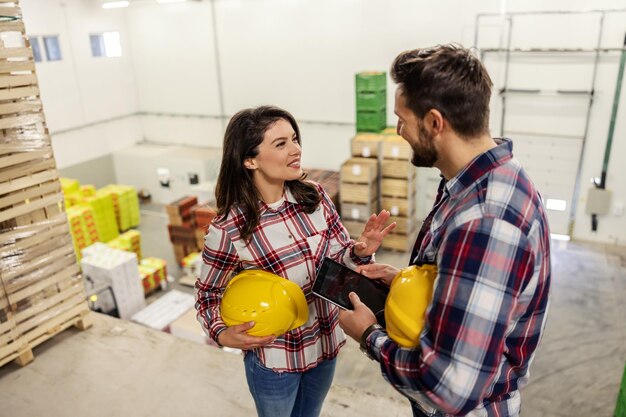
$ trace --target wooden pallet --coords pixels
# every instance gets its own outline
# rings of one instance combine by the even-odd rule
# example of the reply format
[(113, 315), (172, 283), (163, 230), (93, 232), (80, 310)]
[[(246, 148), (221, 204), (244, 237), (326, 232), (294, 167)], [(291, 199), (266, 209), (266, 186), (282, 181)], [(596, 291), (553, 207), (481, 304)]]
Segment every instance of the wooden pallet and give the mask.
[(362, 222), (367, 222), (372, 213), (378, 213), (378, 199), (374, 198), (371, 202), (365, 203), (355, 203), (344, 201), (341, 202), (341, 216), (342, 220), (354, 220)]
[(340, 197), (341, 203), (347, 202), (367, 204), (373, 200), (378, 198), (378, 182), (376, 181), (369, 184), (362, 184), (343, 182), (340, 185)]
[(394, 159), (383, 159), (381, 162), (381, 173), (382, 177), (406, 179), (407, 178), (415, 178), (417, 174), (417, 168), (411, 164), (408, 160)]
[(405, 252), (410, 251), (415, 242), (417, 234), (417, 230), (414, 230), (407, 234), (395, 233), (389, 233), (384, 239), (381, 245), (382, 248), (389, 250), (401, 252)]
[(416, 192), (415, 188), (416, 186), (415, 177), (410, 177), (406, 179), (386, 178), (382, 178), (381, 183), (381, 196), (407, 198), (412, 195)]
[(32, 53), (21, 17), (21, 10), (17, 1), (8, 2), (0, 0), (0, 15), (16, 17), (14, 21), (0, 21), (0, 33), (14, 32), (18, 35), (14, 46), (0, 39), (0, 366), (14, 360), (22, 366), (33, 359), (32, 349), (70, 326), (84, 329), (90, 326), (89, 311), (85, 298), (83, 283), (73, 250), (67, 219), (63, 209), (63, 198), (39, 92)]
[(394, 216), (400, 216), (407, 217), (415, 212), (416, 208), (416, 200), (415, 194), (410, 197), (390, 197), (382, 196), (381, 201), (381, 209), (387, 210)]

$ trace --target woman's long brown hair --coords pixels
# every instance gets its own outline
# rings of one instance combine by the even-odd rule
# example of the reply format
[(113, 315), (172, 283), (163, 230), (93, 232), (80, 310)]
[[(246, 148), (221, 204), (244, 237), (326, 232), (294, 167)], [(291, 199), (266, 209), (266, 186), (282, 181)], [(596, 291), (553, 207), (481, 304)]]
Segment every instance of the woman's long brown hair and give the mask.
[[(223, 215), (228, 213), (233, 205), (240, 206), (244, 214), (245, 220), (238, 225), (241, 237), (248, 243), (259, 222), (259, 202), (261, 196), (254, 183), (252, 171), (244, 167), (244, 160), (258, 156), (259, 146), (263, 141), (265, 132), (277, 121), (282, 119), (290, 123), (296, 134), (297, 140), (301, 145), (301, 140), (299, 128), (294, 118), (289, 112), (274, 106), (262, 106), (255, 108), (242, 110), (233, 116), (229, 122), (225, 133), (223, 147), (223, 156), (216, 186), (216, 199), (218, 215)], [(306, 173), (299, 180), (286, 181), (286, 185), (306, 213), (312, 213), (320, 203), (321, 197), (315, 186), (308, 182), (303, 181)]]

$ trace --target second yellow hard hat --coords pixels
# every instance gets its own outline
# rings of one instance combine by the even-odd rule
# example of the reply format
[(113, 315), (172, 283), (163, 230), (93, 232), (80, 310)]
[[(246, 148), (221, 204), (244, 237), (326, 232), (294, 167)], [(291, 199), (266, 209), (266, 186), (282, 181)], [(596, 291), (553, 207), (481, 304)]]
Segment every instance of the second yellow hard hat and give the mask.
[(424, 325), (426, 310), (432, 300), (434, 282), (437, 276), (437, 269), (435, 265), (423, 265), (421, 266), (412, 266), (401, 270), (392, 281), (385, 305), (385, 312), (386, 330), (391, 339), (401, 346), (411, 348), (419, 345), (420, 334)]

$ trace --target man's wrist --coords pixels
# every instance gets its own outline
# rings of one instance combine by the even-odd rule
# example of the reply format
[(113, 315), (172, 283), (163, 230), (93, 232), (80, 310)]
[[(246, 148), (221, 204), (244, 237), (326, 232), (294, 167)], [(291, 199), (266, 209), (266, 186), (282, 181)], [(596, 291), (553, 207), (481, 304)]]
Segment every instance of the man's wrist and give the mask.
[(363, 333), (360, 339), (360, 349), (371, 358), (367, 349), (367, 339), (372, 332), (376, 330), (382, 330), (383, 328), (382, 326), (377, 323), (373, 323), (375, 324), (370, 325)]

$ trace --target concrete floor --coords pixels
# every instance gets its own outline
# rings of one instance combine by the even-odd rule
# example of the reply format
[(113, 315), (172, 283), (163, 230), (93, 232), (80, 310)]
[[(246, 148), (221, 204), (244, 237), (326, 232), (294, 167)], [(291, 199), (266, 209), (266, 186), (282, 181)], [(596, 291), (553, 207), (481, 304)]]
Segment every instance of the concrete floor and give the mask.
[[(247, 389), (240, 356), (102, 315), (95, 315), (95, 326), (88, 331), (68, 330), (34, 349), (35, 361), (22, 369), (12, 363), (0, 368), (0, 416), (150, 416), (254, 416), (254, 407)], [(554, 272), (550, 314), (545, 335), (531, 370), (530, 384), (522, 391), (523, 417), (545, 417), (612, 416), (626, 357), (626, 248), (587, 244), (554, 242), (553, 252)], [(322, 416), (411, 416), (408, 404), (381, 377), (377, 365), (360, 353), (356, 344), (350, 341), (340, 355), (335, 381), (322, 412)], [(144, 209), (141, 226), (143, 253), (147, 256), (158, 256), (168, 259), (171, 275), (178, 277), (183, 272), (173, 265), (173, 256), (165, 230), (166, 216)], [(378, 261), (402, 265), (406, 262), (406, 255), (382, 251), (378, 256)], [(191, 288), (174, 283), (171, 287), (192, 293)]]

